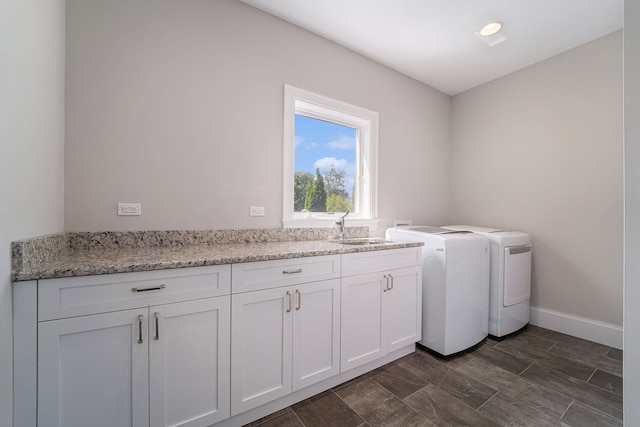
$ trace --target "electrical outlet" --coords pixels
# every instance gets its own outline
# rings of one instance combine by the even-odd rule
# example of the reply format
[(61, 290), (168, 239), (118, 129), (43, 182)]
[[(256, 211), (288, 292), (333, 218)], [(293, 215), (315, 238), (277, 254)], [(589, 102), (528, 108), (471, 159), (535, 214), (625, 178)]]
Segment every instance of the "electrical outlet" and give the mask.
[(141, 216), (141, 204), (137, 203), (118, 203), (118, 216)]
[(249, 215), (252, 216), (264, 216), (265, 214), (264, 207), (257, 207), (251, 206)]

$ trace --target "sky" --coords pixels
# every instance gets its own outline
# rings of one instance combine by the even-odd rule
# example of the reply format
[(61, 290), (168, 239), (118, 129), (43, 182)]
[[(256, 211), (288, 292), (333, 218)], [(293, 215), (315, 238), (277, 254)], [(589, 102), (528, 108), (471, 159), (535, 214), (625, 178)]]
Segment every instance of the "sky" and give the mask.
[(315, 176), (315, 169), (319, 167), (322, 175), (333, 165), (337, 169), (344, 169), (346, 173), (346, 189), (350, 194), (354, 182), (356, 147), (356, 129), (296, 114), (295, 119), (295, 171), (309, 172)]

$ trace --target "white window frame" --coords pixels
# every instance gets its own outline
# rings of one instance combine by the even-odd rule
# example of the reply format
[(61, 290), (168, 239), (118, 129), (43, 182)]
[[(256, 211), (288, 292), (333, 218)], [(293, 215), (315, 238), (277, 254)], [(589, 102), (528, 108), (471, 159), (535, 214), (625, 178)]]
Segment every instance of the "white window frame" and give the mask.
[(354, 128), (357, 134), (356, 161), (357, 186), (354, 201), (357, 213), (350, 213), (347, 219), (347, 225), (367, 226), (372, 230), (377, 229), (378, 153), (378, 113), (367, 109), (288, 85), (284, 85), (284, 136), (283, 165), (283, 227), (312, 227), (333, 226), (339, 214), (294, 212), (295, 136), (295, 115), (300, 114)]

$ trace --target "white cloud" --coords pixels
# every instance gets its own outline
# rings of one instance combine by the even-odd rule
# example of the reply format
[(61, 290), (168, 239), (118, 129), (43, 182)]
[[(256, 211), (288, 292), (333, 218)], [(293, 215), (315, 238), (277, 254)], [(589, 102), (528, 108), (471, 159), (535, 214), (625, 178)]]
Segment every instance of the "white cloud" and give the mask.
[(348, 150), (354, 150), (356, 146), (356, 141), (354, 137), (344, 135), (340, 135), (340, 136), (327, 143), (328, 147), (333, 149)]
[(295, 135), (295, 148), (296, 148), (303, 144), (305, 139), (303, 136), (299, 135)]
[(314, 168), (318, 168), (322, 171), (328, 171), (332, 166), (336, 169), (346, 169), (347, 165), (348, 165), (348, 161), (344, 159), (337, 159), (333, 157), (326, 157), (317, 160), (314, 164)]

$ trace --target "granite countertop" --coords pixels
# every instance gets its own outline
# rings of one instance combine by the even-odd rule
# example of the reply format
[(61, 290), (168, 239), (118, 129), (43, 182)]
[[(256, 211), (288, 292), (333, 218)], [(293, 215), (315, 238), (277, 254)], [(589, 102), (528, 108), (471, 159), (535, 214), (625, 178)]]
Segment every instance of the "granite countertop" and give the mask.
[[(390, 242), (366, 245), (344, 245), (337, 242), (329, 229), (308, 229), (296, 232), (283, 229), (262, 229), (258, 230), (229, 230), (178, 232), (113, 232), (91, 233), (64, 233), (12, 243), (13, 268), (12, 281), (17, 282), (30, 280), (168, 269), (249, 262), (362, 252), (422, 246), (417, 242)], [(364, 227), (355, 227), (349, 232), (348, 237), (366, 237), (368, 230)]]

